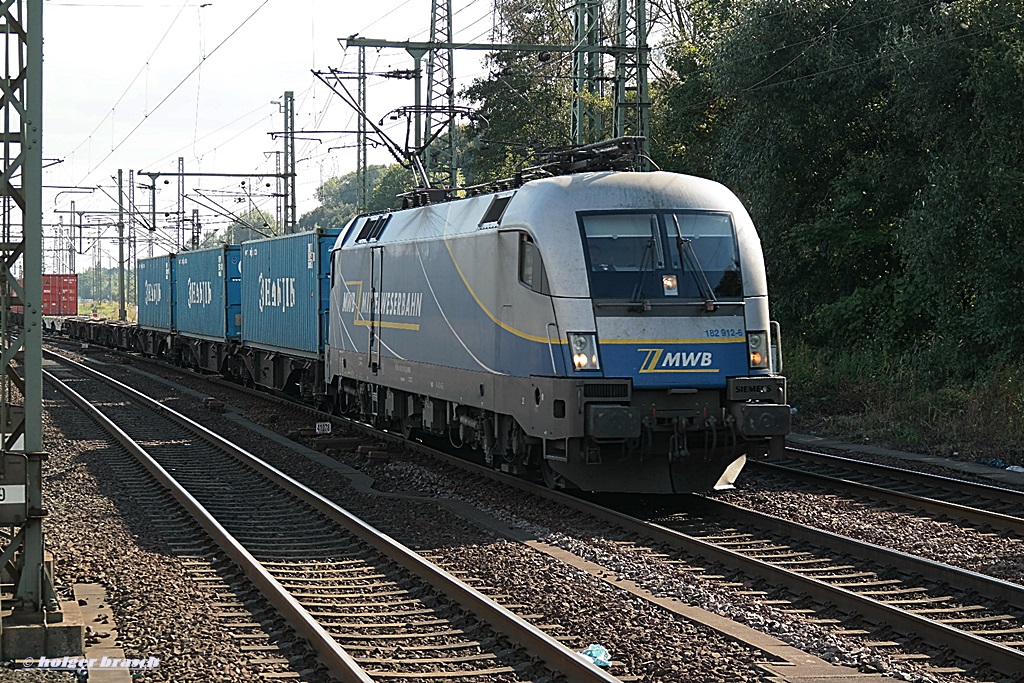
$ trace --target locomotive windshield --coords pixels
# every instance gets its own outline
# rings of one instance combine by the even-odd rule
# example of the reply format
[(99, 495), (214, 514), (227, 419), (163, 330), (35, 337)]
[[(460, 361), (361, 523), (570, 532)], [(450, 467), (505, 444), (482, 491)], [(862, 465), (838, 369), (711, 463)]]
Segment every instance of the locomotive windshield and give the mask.
[(619, 212), (581, 215), (582, 232), (593, 298), (633, 300), (634, 301), (676, 298), (707, 300), (742, 298), (743, 291), (737, 244), (730, 215), (721, 213), (676, 211), (672, 212)]

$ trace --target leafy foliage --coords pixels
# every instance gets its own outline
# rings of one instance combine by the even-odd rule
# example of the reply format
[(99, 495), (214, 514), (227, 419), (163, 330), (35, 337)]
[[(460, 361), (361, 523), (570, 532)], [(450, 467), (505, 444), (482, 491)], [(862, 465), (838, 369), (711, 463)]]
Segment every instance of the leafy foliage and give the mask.
[(1024, 187), (1024, 141), (1020, 134), (1024, 105), (1018, 95), (1024, 87), (1024, 9), (1017, 3), (974, 1), (938, 6), (922, 31), (904, 32), (894, 44), (906, 58), (888, 65), (894, 76), (907, 85), (893, 104), (902, 124), (915, 132), (926, 180), (916, 189), (913, 208), (902, 217), (900, 252), (908, 267), (913, 288), (933, 307), (933, 360), (966, 377), (990, 362), (1016, 360), (1013, 343), (1024, 329), (1024, 301), (1019, 290), (1024, 279), (1024, 218), (1019, 207)]
[(1019, 239), (1024, 218), (1016, 206), (1021, 196), (1024, 141), (1018, 130), (1024, 109), (1019, 95), (1024, 85), (1024, 15), (1019, 3), (982, 1), (850, 0), (810, 3), (787, 0), (750, 0), (700, 6), (708, 32), (681, 31), (665, 50), (672, 75), (656, 84), (653, 152), (666, 168), (711, 176), (734, 188), (745, 200), (761, 232), (772, 285), (774, 312), (790, 331), (816, 347), (837, 349), (866, 348), (900, 354), (912, 350), (911, 361), (937, 379), (968, 375), (984, 365), (1008, 360), (1024, 323), (1024, 302), (1019, 291), (1024, 260)]
[[(1024, 335), (1024, 214), (1019, 207), (1024, 191), (1024, 98), (1024, 6), (1007, 0), (648, 0), (649, 15), (663, 41), (655, 48), (652, 75), (652, 155), (660, 168), (714, 178), (737, 191), (752, 213), (764, 245), (776, 318), (807, 348), (842, 353), (880, 353), (906, 366), (924, 386), (984, 375), (987, 369), (1016, 361), (1012, 342)], [(470, 140), (464, 163), (467, 184), (511, 175), (535, 150), (568, 144), (572, 92), (569, 55), (504, 52), (490, 55), (487, 72), (463, 93), (480, 111), (459, 137)], [(555, 0), (501, 0), (502, 42), (567, 44), (572, 40), (571, 20)], [(351, 213), (351, 173), (321, 187), (321, 207), (302, 221), (338, 223)], [(378, 170), (371, 209), (397, 206), (394, 196), (412, 185), (409, 172), (395, 166)]]
[[(98, 268), (94, 266), (79, 273), (78, 280), (78, 292), (79, 300), (92, 302), (105, 301), (115, 301), (119, 299), (119, 270), (115, 268)], [(91, 306), (82, 306), (82, 312), (91, 312)], [(129, 291), (126, 295), (129, 300), (133, 299), (133, 292)]]
[[(299, 231), (306, 231), (318, 227), (341, 227), (358, 213), (359, 195), (359, 186), (356, 171), (343, 176), (330, 178), (319, 187), (315, 194), (320, 204), (316, 209), (303, 215), (298, 221)], [(372, 165), (367, 168), (367, 177), (368, 197), (373, 188), (378, 184), (388, 167), (383, 165)]]
[[(320, 206), (302, 216), (298, 222), (299, 231), (310, 230), (316, 227), (342, 227), (358, 214), (358, 184), (355, 171), (342, 176), (330, 178), (319, 187), (316, 193)], [(399, 207), (401, 203), (397, 196), (412, 189), (415, 183), (410, 171), (397, 164), (389, 166), (379, 165), (368, 166), (367, 179), (368, 187), (366, 212), (380, 211)]]
[[(470, 125), (467, 132), (472, 142), (465, 169), (469, 184), (511, 176), (518, 165), (528, 162), (534, 150), (570, 144), (571, 60), (567, 53), (495, 52), (487, 57), (488, 75), (475, 81), (463, 95), (477, 106), (479, 116)], [(498, 7), (507, 31), (501, 42), (567, 45), (572, 42), (572, 29), (559, 4), (552, 0), (503, 0)]]

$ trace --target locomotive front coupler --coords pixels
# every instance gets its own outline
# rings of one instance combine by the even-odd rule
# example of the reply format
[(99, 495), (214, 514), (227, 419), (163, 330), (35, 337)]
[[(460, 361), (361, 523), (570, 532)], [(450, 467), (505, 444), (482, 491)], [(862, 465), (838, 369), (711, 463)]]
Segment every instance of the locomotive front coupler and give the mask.
[(674, 464), (682, 462), (687, 459), (690, 455), (687, 442), (686, 428), (680, 429), (680, 422), (679, 418), (672, 419), (673, 433), (669, 441), (669, 461)]

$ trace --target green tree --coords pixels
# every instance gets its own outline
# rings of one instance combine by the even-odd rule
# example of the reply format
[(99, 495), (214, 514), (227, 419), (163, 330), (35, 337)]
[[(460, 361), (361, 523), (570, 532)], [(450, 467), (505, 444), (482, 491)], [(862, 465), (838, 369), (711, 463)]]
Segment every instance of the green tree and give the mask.
[(651, 111), (651, 154), (663, 170), (712, 177), (717, 173), (714, 162), (719, 138), (728, 128), (724, 125), (728, 101), (718, 96), (715, 65), (718, 60), (719, 45), (723, 38), (743, 17), (737, 2), (726, 0), (659, 0), (648, 6), (652, 25), (671, 36), (655, 47), (652, 54)]
[[(488, 75), (473, 82), (462, 95), (477, 107), (478, 117), (468, 125), (467, 133), (470, 139), (465, 166), (467, 183), (471, 185), (512, 175), (520, 164), (530, 164), (534, 151), (572, 143), (570, 132), (572, 93), (570, 57), (566, 53), (498, 52), (489, 54), (486, 60)], [(502, 43), (531, 43), (572, 44), (572, 30), (561, 5), (553, 0), (503, 0), (496, 7), (504, 32)]]
[(1019, 208), (1024, 186), (1024, 141), (1020, 133), (1024, 105), (1019, 94), (1024, 90), (1024, 8), (1017, 2), (971, 0), (954, 3), (939, 3), (916, 30), (894, 31), (890, 41), (893, 58), (884, 63), (890, 79), (903, 85), (893, 103), (894, 116), (915, 138), (924, 179), (914, 196), (913, 204), (900, 223), (899, 249), (910, 274), (911, 285), (926, 308), (930, 322), (930, 363), (968, 377), (994, 363), (1018, 363), (1015, 343), (1024, 331), (1024, 298), (1020, 289), (1024, 278), (1024, 216)]
[[(317, 208), (303, 215), (298, 222), (299, 230), (310, 230), (317, 226), (324, 227), (342, 227), (358, 213), (359, 188), (357, 175), (354, 171), (344, 175), (330, 178), (317, 189), (315, 195), (320, 204)], [(389, 167), (384, 165), (372, 165), (367, 168), (367, 179), (368, 197)]]
[(680, 28), (677, 40), (665, 48), (672, 75), (656, 82), (654, 108), (655, 156), (668, 168), (711, 176), (734, 188), (749, 206), (761, 233), (772, 285), (775, 314), (794, 332), (816, 345), (848, 350), (857, 346), (914, 354), (924, 366), (959, 374), (1005, 360), (1024, 323), (1024, 304), (1017, 285), (1024, 274), (1019, 204), (1024, 142), (1018, 131), (1024, 108), (1018, 94), (1024, 85), (1024, 14), (1019, 3), (985, 1), (851, 0), (816, 4), (786, 0), (747, 0), (734, 3), (693, 3), (688, 10), (705, 9), (706, 32)]
[(676, 50), (675, 63), (681, 84), (666, 91), (674, 108), (687, 114), (663, 125), (693, 147), (678, 146), (674, 158), (732, 186), (745, 199), (761, 231), (774, 294), (774, 312), (790, 328), (816, 344), (871, 344), (917, 336), (919, 318), (908, 307), (904, 269), (896, 244), (899, 216), (907, 211), (922, 180), (914, 138), (892, 119), (891, 104), (897, 84), (885, 75), (879, 55), (887, 48), (888, 24), (895, 16), (914, 23), (920, 0), (814, 3), (800, 3), (783, 0), (755, 0), (737, 5), (737, 14), (723, 25), (710, 45)]
[(118, 268), (97, 268), (95, 266), (78, 273), (78, 299), (98, 301), (115, 301), (118, 297)]
[[(317, 226), (328, 228), (341, 228), (357, 215), (356, 207), (358, 190), (355, 171), (342, 176), (331, 178), (319, 187), (316, 194), (321, 203), (316, 209), (305, 214), (299, 222), (299, 230), (310, 230)], [(364, 213), (377, 212), (402, 208), (403, 202), (399, 195), (409, 192), (417, 186), (412, 171), (398, 164), (388, 166), (378, 165), (369, 167), (368, 176), (371, 182), (368, 189), (367, 204)], [(239, 225), (236, 229), (243, 229)]]
[(368, 198), (367, 212), (373, 212), (402, 208), (402, 201), (398, 196), (414, 189), (418, 184), (410, 170), (398, 164), (393, 164), (384, 170)]

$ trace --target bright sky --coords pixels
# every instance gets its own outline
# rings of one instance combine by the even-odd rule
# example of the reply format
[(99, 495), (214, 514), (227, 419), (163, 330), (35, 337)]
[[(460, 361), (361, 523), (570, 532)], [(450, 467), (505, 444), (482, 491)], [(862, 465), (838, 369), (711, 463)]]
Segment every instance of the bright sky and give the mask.
[[(44, 185), (43, 209), (47, 235), (55, 235), (73, 200), (77, 211), (116, 211), (116, 177), (118, 169), (140, 171), (176, 172), (182, 156), (186, 173), (273, 173), (282, 142), (268, 134), (285, 129), (280, 104), (286, 90), (294, 91), (296, 131), (353, 130), (358, 122), (353, 111), (310, 72), (314, 69), (356, 71), (357, 49), (344, 50), (338, 39), (352, 35), (396, 41), (429, 39), (430, 0), (111, 0), (46, 0), (44, 8)], [(326, 179), (355, 170), (354, 135), (299, 133), (296, 140), (298, 216), (316, 206), (314, 191)], [(455, 41), (487, 42), (492, 26), (491, 0), (452, 0)], [(250, 200), (241, 197), (240, 178), (186, 178), (186, 194), (205, 203), (215, 202), (232, 211), (244, 212)], [(368, 81), (368, 111), (379, 122), (392, 108), (414, 103), (412, 81), (377, 78)], [(404, 50), (367, 51), (367, 69), (372, 72), (412, 68), (413, 61)], [(480, 53), (455, 53), (457, 91), (481, 74)], [(158, 212), (177, 210), (177, 178), (158, 191)], [(185, 215), (200, 207), (205, 227), (225, 222), (190, 199), (185, 202)], [(393, 139), (405, 140), (405, 121), (387, 122)], [(274, 199), (255, 197), (261, 211), (275, 216)], [(387, 152), (370, 150), (370, 163), (391, 163)], [(148, 208), (149, 190), (136, 189), (136, 203)], [(85, 217), (85, 224), (112, 220), (98, 214)], [(46, 249), (54, 249), (56, 240), (47, 240)], [(116, 249), (104, 244), (104, 253)]]

